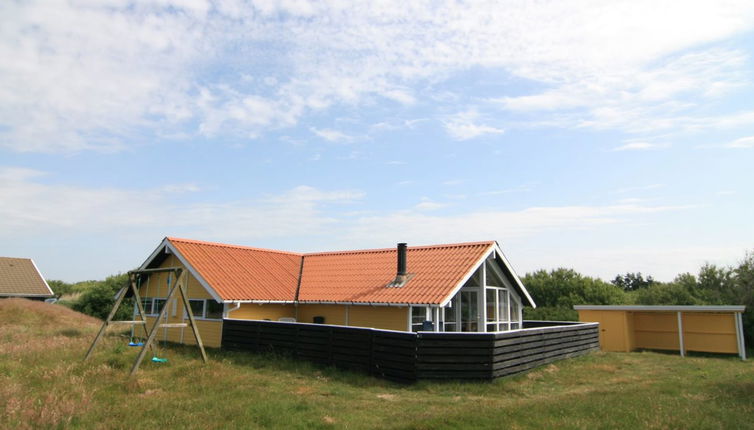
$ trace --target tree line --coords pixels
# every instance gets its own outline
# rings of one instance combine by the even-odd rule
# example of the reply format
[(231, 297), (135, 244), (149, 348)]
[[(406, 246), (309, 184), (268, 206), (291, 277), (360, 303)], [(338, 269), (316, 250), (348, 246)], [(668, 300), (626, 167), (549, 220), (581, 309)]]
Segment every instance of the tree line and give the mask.
[(575, 305), (743, 305), (747, 307), (743, 317), (744, 332), (748, 346), (754, 345), (754, 252), (749, 252), (736, 266), (719, 266), (707, 263), (700, 268), (697, 274), (685, 273), (678, 275), (670, 282), (658, 282), (650, 276), (644, 277), (640, 272), (618, 275), (610, 282), (582, 275), (572, 269), (562, 268), (548, 271), (540, 270), (523, 276), (522, 281), (536, 302), (538, 308), (524, 308), (524, 319), (573, 321), (578, 320), (578, 312), (572, 309)]

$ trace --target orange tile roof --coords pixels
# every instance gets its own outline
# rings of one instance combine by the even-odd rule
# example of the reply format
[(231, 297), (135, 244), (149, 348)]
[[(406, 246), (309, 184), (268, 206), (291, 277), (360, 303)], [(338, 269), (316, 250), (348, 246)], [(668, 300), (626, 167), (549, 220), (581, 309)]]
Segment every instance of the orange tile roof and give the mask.
[(0, 257), (0, 296), (5, 297), (52, 297), (53, 293), (31, 259), (25, 258), (20, 258)]
[(175, 238), (167, 238), (170, 242), (199, 274), (223, 300), (239, 300), (290, 301), (294, 299), (298, 283), (302, 254), (232, 245)]
[(336, 302), (410, 304), (441, 304), (494, 245), (494, 241), (427, 246), (407, 247), (407, 270), (411, 277), (401, 288), (386, 287), (396, 276), (397, 249), (383, 249), (303, 254), (175, 238), (166, 238), (197, 273), (225, 301), (296, 301), (296, 289), (299, 302)]
[(490, 249), (494, 242), (478, 242), (471, 243), (413, 247), (407, 249), (407, 272), (413, 275), (404, 286), (397, 288), (390, 288), (386, 285), (395, 279), (396, 273), (397, 249), (387, 249), (309, 254), (305, 254), (299, 298), (301, 302), (318, 301), (405, 304), (409, 303), (422, 304), (440, 304)]

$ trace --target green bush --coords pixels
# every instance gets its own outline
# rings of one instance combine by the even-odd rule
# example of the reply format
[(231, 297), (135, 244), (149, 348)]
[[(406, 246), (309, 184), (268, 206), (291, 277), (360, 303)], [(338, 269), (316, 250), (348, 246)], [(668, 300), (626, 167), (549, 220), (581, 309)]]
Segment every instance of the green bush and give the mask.
[[(84, 291), (77, 301), (73, 304), (72, 308), (77, 311), (102, 319), (106, 318), (111, 310), (115, 302), (115, 295), (122, 287), (128, 283), (128, 276), (125, 274), (107, 277), (104, 281), (98, 282)], [(133, 300), (129, 298), (124, 300), (114, 318), (117, 320), (130, 320), (133, 312)]]

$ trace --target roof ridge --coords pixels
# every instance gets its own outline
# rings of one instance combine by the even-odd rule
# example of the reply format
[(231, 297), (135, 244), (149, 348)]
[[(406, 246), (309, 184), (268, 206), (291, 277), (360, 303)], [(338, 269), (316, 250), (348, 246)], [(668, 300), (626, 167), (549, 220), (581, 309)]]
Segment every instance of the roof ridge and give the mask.
[[(254, 247), (191, 239), (172, 237), (166, 237), (166, 239), (172, 242), (179, 242), (221, 247), (274, 253), (297, 256), (299, 257), (308, 256), (332, 255), (376, 253), (383, 252), (394, 252), (396, 247), (347, 250), (304, 252), (305, 253)], [(469, 246), (490, 245), (497, 243), (493, 240), (483, 241), (451, 243), (413, 246), (407, 246), (408, 250), (418, 250), (448, 248)]]
[(268, 252), (280, 254), (291, 255), (300, 257), (304, 255), (303, 253), (279, 250), (264, 248), (254, 247), (239, 245), (214, 242), (172, 237), (166, 237), (167, 240), (171, 242), (177, 242), (190, 243), (194, 244), (239, 249), (255, 251)]
[[(390, 248), (361, 249), (353, 250), (328, 251), (304, 253), (303, 256), (337, 255), (350, 254), (388, 252), (396, 252), (395, 246)], [(469, 246), (490, 245), (496, 243), (494, 240), (488, 241), (466, 242), (430, 245), (408, 246), (407, 250), (421, 250), (430, 249), (449, 248)]]

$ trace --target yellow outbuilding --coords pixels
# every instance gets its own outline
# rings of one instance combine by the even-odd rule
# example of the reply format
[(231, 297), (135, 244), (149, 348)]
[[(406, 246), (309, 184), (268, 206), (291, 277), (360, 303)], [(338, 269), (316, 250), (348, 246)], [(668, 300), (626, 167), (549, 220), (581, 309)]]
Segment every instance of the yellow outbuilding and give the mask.
[(573, 308), (578, 311), (580, 322), (599, 322), (601, 350), (625, 352), (642, 349), (678, 350), (682, 356), (688, 351), (720, 353), (737, 353), (742, 359), (746, 358), (745, 352), (742, 319), (745, 306), (612, 306), (578, 305)]

